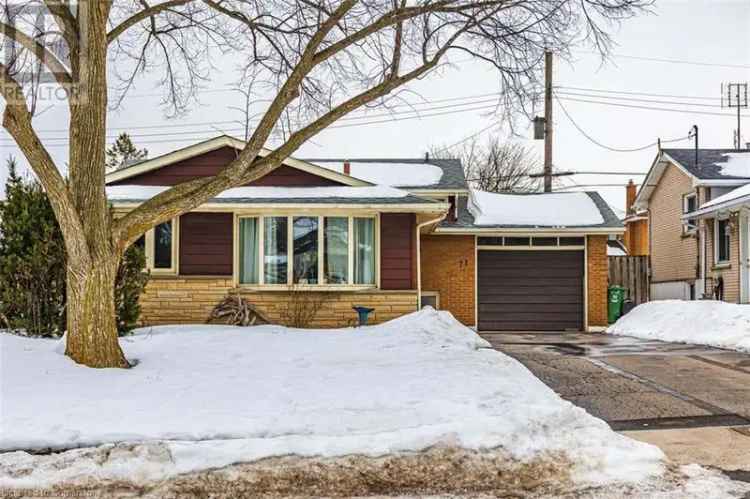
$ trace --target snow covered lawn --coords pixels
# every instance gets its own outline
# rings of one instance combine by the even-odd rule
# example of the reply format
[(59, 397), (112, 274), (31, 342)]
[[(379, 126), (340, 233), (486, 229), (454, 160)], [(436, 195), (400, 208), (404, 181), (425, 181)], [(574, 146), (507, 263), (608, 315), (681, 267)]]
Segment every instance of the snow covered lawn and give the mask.
[[(242, 328), (218, 326), (168, 326), (142, 329), (120, 341), (127, 356), (139, 364), (131, 370), (93, 370), (80, 367), (61, 354), (61, 342), (1, 334), (0, 487), (47, 487), (88, 479), (144, 482), (275, 456), (335, 457), (353, 455), (380, 456), (445, 447), (494, 452), (521, 463), (543, 460), (562, 466), (572, 482), (582, 486), (638, 482), (663, 475), (666, 468), (661, 451), (612, 432), (605, 423), (560, 398), (516, 361), (487, 347), (486, 342), (447, 313), (426, 309), (379, 326), (337, 330), (295, 330), (277, 326)], [(25, 450), (87, 448), (48, 455), (29, 454)], [(114, 442), (140, 442), (140, 447), (111, 447)]]
[(706, 345), (746, 352), (750, 352), (750, 306), (734, 304), (717, 301), (696, 301), (665, 300), (646, 303), (637, 307), (608, 328), (607, 333), (672, 342)]

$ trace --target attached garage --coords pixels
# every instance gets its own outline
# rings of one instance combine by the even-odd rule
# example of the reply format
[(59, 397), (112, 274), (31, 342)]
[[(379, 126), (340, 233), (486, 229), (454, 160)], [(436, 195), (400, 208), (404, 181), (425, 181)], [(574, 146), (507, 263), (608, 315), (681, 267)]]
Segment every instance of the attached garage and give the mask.
[(585, 307), (584, 293), (585, 265), (585, 252), (581, 249), (555, 249), (538, 250), (530, 249), (520, 250), (500, 248), (484, 249), (480, 246), (477, 253), (478, 330), (483, 331), (542, 331), (583, 330)]

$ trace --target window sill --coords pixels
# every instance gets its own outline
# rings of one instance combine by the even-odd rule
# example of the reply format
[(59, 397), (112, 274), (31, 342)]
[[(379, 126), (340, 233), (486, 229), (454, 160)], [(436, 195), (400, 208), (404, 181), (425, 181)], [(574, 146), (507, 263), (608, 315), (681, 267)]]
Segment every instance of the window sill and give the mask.
[(278, 292), (304, 291), (307, 292), (342, 292), (369, 291), (378, 290), (377, 286), (373, 285), (254, 285), (238, 284), (236, 287), (237, 290), (242, 291), (267, 292), (265, 291)]
[(683, 231), (681, 235), (681, 238), (685, 239), (688, 238), (694, 238), (697, 234), (697, 230), (693, 229), (688, 231), (684, 230)]
[(720, 262), (713, 265), (712, 270), (721, 270), (730, 269), (731, 267), (731, 263), (727, 262)]

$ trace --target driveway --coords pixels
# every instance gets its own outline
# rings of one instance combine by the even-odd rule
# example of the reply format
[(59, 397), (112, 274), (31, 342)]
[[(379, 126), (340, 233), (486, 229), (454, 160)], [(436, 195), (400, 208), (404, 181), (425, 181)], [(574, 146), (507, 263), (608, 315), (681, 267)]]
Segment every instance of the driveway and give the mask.
[(516, 358), (561, 396), (609, 423), (612, 428), (639, 439), (659, 445), (668, 455), (679, 462), (697, 462), (729, 469), (750, 469), (750, 371), (750, 355), (707, 347), (677, 344), (590, 333), (481, 333), (495, 348)]

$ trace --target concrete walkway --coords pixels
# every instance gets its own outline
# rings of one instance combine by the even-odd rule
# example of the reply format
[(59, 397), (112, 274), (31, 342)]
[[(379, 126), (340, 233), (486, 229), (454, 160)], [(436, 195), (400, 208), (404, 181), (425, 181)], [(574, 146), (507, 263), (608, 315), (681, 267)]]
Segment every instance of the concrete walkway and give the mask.
[(614, 429), (637, 439), (657, 445), (678, 463), (697, 463), (729, 470), (750, 470), (750, 355), (701, 346), (674, 344), (601, 334), (570, 333), (481, 333), (495, 348), (518, 359), (538, 377), (563, 397), (609, 423)]

